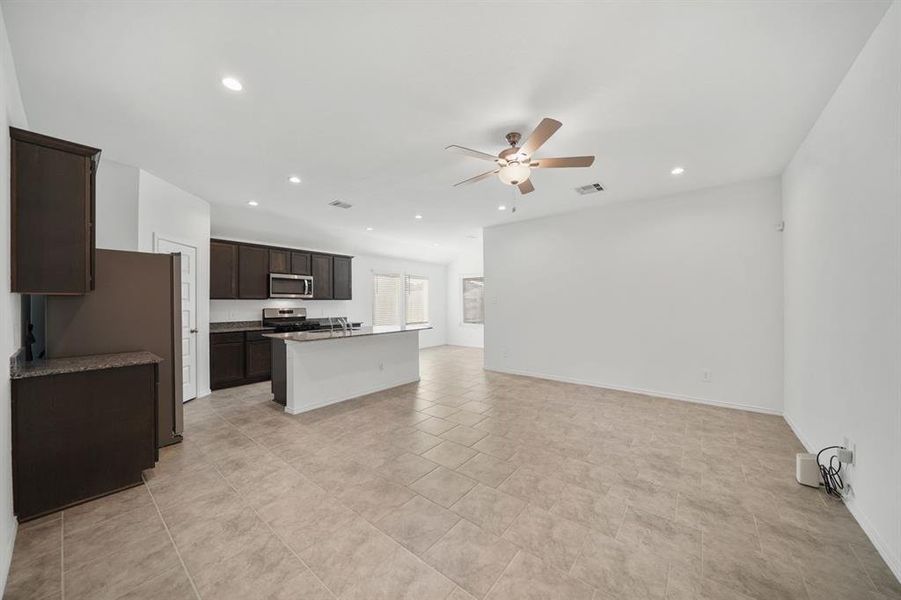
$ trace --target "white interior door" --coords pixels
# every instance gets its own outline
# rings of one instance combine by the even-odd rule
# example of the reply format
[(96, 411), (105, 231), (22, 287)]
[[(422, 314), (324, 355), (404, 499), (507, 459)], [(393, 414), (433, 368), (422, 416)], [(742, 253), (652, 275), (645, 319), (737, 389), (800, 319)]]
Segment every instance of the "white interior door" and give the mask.
[(197, 396), (197, 358), (196, 354), (197, 328), (197, 302), (196, 297), (197, 275), (196, 263), (197, 251), (196, 247), (176, 242), (160, 237), (156, 237), (155, 249), (156, 253), (181, 253), (182, 341), (182, 363), (183, 403)]

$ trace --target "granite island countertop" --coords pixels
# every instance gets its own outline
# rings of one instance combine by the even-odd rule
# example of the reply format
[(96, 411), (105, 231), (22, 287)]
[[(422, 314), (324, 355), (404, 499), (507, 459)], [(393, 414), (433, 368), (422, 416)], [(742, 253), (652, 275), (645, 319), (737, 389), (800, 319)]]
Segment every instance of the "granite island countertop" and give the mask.
[(357, 328), (347, 332), (339, 328), (332, 330), (319, 330), (300, 332), (293, 332), (264, 334), (265, 337), (287, 341), (304, 342), (310, 342), (337, 339), (362, 337), (428, 330), (433, 328), (429, 325), (409, 326), (369, 326)]
[(264, 327), (261, 321), (237, 321), (235, 322), (222, 322), (210, 323), (209, 328), (210, 333), (229, 333), (253, 331), (274, 331), (274, 327)]
[(110, 369), (148, 364), (161, 363), (163, 359), (148, 351), (128, 352), (45, 359), (39, 359), (29, 362), (21, 362), (10, 367), (10, 379), (22, 379), (80, 372)]

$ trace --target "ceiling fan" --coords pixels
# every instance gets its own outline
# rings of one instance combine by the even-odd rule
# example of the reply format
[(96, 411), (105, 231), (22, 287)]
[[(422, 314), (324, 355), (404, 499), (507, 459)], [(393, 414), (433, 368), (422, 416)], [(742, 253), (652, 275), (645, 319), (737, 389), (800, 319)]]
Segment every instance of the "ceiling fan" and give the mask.
[(502, 151), (497, 156), (456, 145), (446, 146), (446, 150), (475, 158), (494, 162), (497, 168), (457, 183), (453, 187), (477, 182), (496, 174), (503, 183), (517, 187), (522, 194), (530, 193), (535, 189), (530, 180), (531, 170), (537, 168), (589, 167), (593, 164), (595, 156), (566, 157), (537, 159), (532, 155), (562, 126), (561, 122), (545, 117), (520, 147), (521, 134), (517, 132), (510, 132), (505, 137), (510, 146)]

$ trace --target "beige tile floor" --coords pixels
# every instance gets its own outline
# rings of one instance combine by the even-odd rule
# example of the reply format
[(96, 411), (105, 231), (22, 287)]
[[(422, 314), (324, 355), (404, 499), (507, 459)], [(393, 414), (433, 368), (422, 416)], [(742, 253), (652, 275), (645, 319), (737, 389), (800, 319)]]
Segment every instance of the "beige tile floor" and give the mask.
[(782, 418), (482, 371), (480, 350), (444, 347), (422, 352), (422, 382), (295, 417), (287, 416), (269, 400), (268, 383), (221, 391), (186, 405), (186, 442), (164, 450), (158, 467), (146, 473), (146, 484), (20, 527), (5, 598), (131, 599), (229, 598), (494, 599), (872, 599), (901, 598), (901, 588), (844, 506), (793, 482), (793, 454), (802, 448)]

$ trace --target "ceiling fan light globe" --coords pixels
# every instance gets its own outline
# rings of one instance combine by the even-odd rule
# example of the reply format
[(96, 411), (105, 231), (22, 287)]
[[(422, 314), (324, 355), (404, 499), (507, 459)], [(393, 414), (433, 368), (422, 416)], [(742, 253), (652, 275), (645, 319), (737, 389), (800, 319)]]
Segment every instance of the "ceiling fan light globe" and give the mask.
[(510, 163), (500, 169), (498, 176), (501, 181), (508, 185), (517, 185), (525, 181), (529, 178), (531, 169), (529, 165), (515, 161), (511, 161)]

